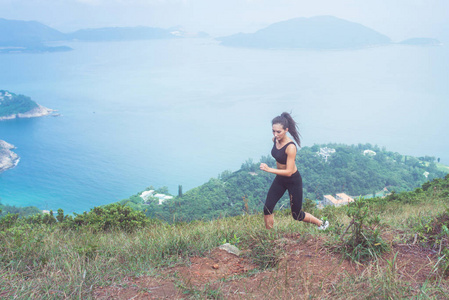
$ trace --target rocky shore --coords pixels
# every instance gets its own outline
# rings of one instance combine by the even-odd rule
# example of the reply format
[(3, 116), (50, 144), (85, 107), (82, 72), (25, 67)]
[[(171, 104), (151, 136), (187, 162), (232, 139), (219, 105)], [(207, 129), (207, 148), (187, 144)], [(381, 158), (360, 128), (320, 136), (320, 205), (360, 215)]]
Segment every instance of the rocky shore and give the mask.
[(0, 173), (8, 169), (15, 167), (18, 163), (20, 159), (18, 155), (12, 151), (10, 151), (16, 147), (2, 140), (0, 140)]
[(40, 105), (38, 105), (38, 107), (24, 113), (20, 113), (14, 114), (7, 116), (0, 117), (0, 121), (3, 120), (9, 120), (17, 118), (27, 118), (40, 117), (44, 116), (49, 115), (54, 112), (55, 112), (55, 110), (44, 107)]

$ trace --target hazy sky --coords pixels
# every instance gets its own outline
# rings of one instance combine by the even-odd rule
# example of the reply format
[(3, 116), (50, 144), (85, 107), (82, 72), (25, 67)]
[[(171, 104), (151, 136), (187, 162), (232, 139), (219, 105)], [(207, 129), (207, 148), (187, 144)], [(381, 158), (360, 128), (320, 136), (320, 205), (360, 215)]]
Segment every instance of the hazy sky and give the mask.
[(396, 41), (412, 37), (431, 37), (449, 41), (449, 0), (443, 0), (253, 0), (92, 0), (0, 0), (0, 17), (5, 19), (36, 20), (61, 31), (68, 32), (84, 28), (118, 26), (147, 26), (167, 28), (179, 25), (192, 32), (205, 31), (214, 36), (231, 34), (239, 32), (253, 32), (272, 23), (296, 17), (310, 17), (320, 15), (331, 15), (362, 24), (385, 34)]

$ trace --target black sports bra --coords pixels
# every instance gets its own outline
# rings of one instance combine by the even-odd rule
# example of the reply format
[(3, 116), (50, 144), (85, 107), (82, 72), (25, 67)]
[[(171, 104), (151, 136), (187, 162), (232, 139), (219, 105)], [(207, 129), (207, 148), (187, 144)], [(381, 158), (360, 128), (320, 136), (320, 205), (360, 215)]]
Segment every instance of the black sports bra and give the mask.
[(276, 146), (276, 140), (274, 140), (274, 144), (272, 149), (271, 154), (275, 159), (278, 163), (285, 165), (287, 161), (286, 147), (291, 144), (294, 144), (296, 148), (296, 144), (292, 141), (283, 146), (281, 149), (277, 149)]

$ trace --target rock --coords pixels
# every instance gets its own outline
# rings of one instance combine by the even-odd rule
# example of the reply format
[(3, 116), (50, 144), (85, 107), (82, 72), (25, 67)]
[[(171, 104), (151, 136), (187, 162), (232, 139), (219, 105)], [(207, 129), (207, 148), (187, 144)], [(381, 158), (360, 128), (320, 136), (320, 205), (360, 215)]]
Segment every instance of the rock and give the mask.
[(27, 112), (23, 113), (18, 113), (16, 116), (19, 118), (29, 118), (45, 116), (50, 114), (55, 111), (55, 110), (44, 107), (40, 105), (38, 105), (38, 107), (31, 110)]
[(2, 140), (0, 140), (0, 173), (8, 169), (15, 167), (19, 161), (19, 156), (10, 149), (15, 149), (14, 145), (12, 145)]
[(220, 248), (218, 249), (226, 251), (229, 253), (233, 254), (237, 256), (239, 256), (241, 252), (236, 246), (230, 244), (230, 243), (226, 243), (218, 247)]

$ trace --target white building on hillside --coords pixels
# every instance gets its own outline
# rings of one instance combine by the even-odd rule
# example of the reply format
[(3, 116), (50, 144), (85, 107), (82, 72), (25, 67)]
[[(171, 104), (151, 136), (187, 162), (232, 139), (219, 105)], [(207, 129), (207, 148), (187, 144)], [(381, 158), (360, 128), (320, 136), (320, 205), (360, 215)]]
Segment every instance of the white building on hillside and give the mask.
[(346, 194), (344, 193), (340, 193), (336, 194), (336, 198), (331, 195), (324, 195), (323, 204), (326, 205), (332, 205), (337, 206), (346, 205), (349, 203), (354, 201), (354, 199)]
[(363, 155), (366, 156), (366, 155), (371, 156), (375, 156), (376, 154), (376, 152), (371, 150), (364, 150)]
[(171, 196), (163, 194), (153, 194), (156, 192), (153, 190), (147, 190), (149, 191), (144, 191), (140, 196), (144, 201), (145, 202), (149, 200), (153, 197), (158, 199), (158, 204), (160, 205), (167, 200), (174, 198)]
[(153, 197), (155, 191), (153, 190), (150, 190), (142, 192), (143, 193), (139, 196), (145, 201), (148, 201), (150, 197)]
[(171, 196), (163, 194), (155, 194), (154, 197), (158, 198), (159, 202), (158, 204), (160, 205), (167, 200), (171, 199), (174, 197), (172, 196)]
[(12, 96), (9, 92), (5, 91), (0, 91), (0, 102), (4, 100), (5, 96), (6, 97), (10, 99), (12, 98)]
[(336, 150), (332, 148), (324, 147), (325, 148), (320, 148), (319, 152), (318, 150), (318, 155), (322, 156), (325, 160), (327, 162), (329, 156), (330, 156), (336, 152)]

